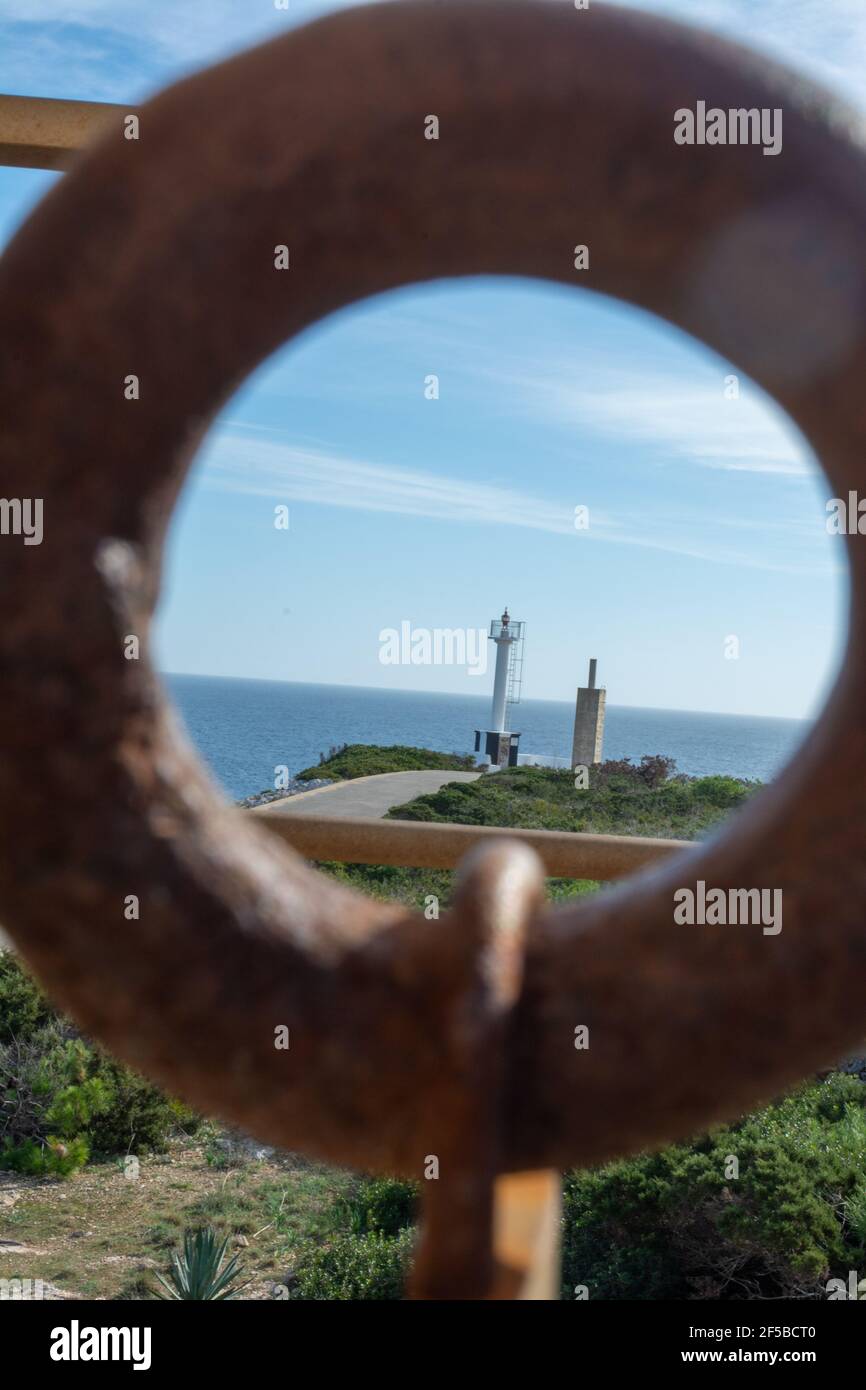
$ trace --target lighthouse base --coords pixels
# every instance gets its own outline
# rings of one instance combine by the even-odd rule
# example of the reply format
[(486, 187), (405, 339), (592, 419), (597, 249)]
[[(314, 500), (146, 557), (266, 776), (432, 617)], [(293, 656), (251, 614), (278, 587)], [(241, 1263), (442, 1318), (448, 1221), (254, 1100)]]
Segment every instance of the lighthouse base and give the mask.
[(504, 731), (485, 731), (475, 730), (474, 752), (483, 752), (492, 767), (517, 766), (519, 738), (521, 734)]

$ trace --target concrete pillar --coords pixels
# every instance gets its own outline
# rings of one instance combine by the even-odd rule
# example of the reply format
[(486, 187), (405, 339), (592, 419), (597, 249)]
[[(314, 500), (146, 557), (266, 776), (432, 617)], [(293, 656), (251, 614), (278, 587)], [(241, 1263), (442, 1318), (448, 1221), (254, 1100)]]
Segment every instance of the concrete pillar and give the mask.
[(602, 761), (602, 755), (606, 694), (606, 690), (595, 686), (597, 661), (594, 657), (590, 663), (588, 687), (578, 688), (576, 706), (572, 755), (572, 767), (593, 765)]

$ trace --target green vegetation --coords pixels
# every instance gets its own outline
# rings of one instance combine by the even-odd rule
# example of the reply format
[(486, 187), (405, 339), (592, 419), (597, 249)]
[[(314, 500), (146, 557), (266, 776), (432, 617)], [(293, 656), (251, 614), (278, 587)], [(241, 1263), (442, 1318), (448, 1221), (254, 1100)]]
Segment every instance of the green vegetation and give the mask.
[(93, 1058), (83, 1042), (67, 1038), (59, 1021), (50, 1021), (24, 1041), (15, 1040), (0, 1049), (0, 1125), (3, 1137), (0, 1149), (0, 1167), (35, 1176), (67, 1176), (85, 1163), (91, 1149), (86, 1136), (89, 1125), (111, 1106), (112, 1092), (93, 1064)]
[(335, 1230), (324, 1243), (308, 1242), (301, 1252), (294, 1274), (293, 1298), (303, 1300), (396, 1300), (402, 1297), (411, 1258), (419, 1191), (414, 1184), (388, 1178), (362, 1178), (331, 1208)]
[(0, 952), (0, 1046), (10, 1043), (15, 1039), (25, 1040), (54, 1016), (54, 1012), (32, 976), (21, 967), (13, 952)]
[[(820, 1298), (830, 1277), (846, 1279), (848, 1270), (866, 1264), (866, 1086), (853, 1078), (837, 1074), (822, 1082), (810, 1082), (758, 1112), (687, 1143), (565, 1177), (563, 1232), (563, 1299), (572, 1300), (584, 1289), (589, 1298), (607, 1300)], [(409, 1267), (417, 1197), (414, 1185), (388, 1179), (360, 1179), (331, 1207), (327, 1228), (302, 1244), (292, 1276), (292, 1299), (367, 1300), (400, 1299)]]
[[(680, 839), (696, 839), (720, 823), (762, 785), (721, 776), (691, 778), (676, 774), (672, 759), (652, 755), (636, 766), (628, 761), (609, 761), (589, 770), (589, 787), (577, 791), (572, 772), (525, 766), (485, 776), (473, 782), (447, 783), (438, 791), (392, 809), (388, 816), (397, 819), (477, 825), (652, 836)], [(381, 900), (398, 901), (421, 911), (432, 897), (444, 911), (450, 898), (453, 876), (451, 871), (325, 863), (318, 866), (342, 882)], [(547, 879), (547, 897), (557, 901), (594, 891), (599, 885), (586, 880)]]
[(342, 883), (380, 901), (399, 902), (410, 908), (424, 911), (427, 900), (432, 897), (437, 900), (440, 910), (444, 910), (450, 898), (454, 875), (452, 871), (393, 866), (351, 865), (323, 862), (315, 866)]
[(335, 1215), (339, 1226), (352, 1234), (361, 1235), (374, 1232), (388, 1236), (396, 1236), (415, 1221), (418, 1209), (419, 1194), (417, 1185), (403, 1180), (377, 1177), (360, 1179), (352, 1189), (335, 1206)]
[(697, 839), (752, 795), (762, 785), (720, 776), (697, 778), (675, 775), (672, 761), (658, 757), (644, 758), (638, 767), (627, 761), (610, 761), (589, 769), (589, 787), (576, 790), (573, 772), (523, 766), (484, 776), (475, 782), (446, 784), (440, 790), (393, 809), (388, 815), (396, 819), (609, 834), (640, 835), (679, 839)]
[(182, 1250), (173, 1252), (168, 1280), (158, 1273), (157, 1277), (165, 1293), (156, 1295), (163, 1300), (192, 1301), (225, 1301), (237, 1298), (245, 1286), (238, 1286), (236, 1282), (240, 1273), (237, 1254), (226, 1260), (228, 1237), (219, 1238), (212, 1226), (203, 1229), (185, 1232)]
[(0, 1167), (30, 1175), (65, 1177), (84, 1166), (91, 1154), (139, 1153), (166, 1148), (169, 1135), (181, 1125), (193, 1128), (198, 1118), (97, 1046), (79, 1036), (76, 1029), (50, 1006), (27, 971), (11, 952), (0, 955)]
[(760, 1111), (692, 1142), (566, 1177), (563, 1228), (563, 1297), (571, 1300), (582, 1285), (590, 1298), (643, 1300), (814, 1298), (824, 1296), (825, 1281), (866, 1265), (866, 1086), (852, 1077), (835, 1074), (822, 1083), (813, 1082)]
[(320, 764), (297, 773), (297, 780), (308, 781), (320, 779), (349, 780), (361, 777), (393, 772), (424, 770), (471, 771), (476, 767), (474, 755), (446, 754), (426, 749), (399, 745), (387, 746), (353, 744), (331, 749), (328, 755), (320, 755)]
[(395, 1237), (388, 1237), (374, 1231), (361, 1235), (340, 1234), (325, 1246), (312, 1249), (303, 1256), (297, 1272), (298, 1285), (291, 1297), (298, 1299), (344, 1301), (371, 1300), (397, 1300), (402, 1298), (406, 1275), (411, 1254), (413, 1233), (407, 1230)]
[(103, 1155), (164, 1152), (172, 1135), (181, 1131), (187, 1134), (195, 1133), (201, 1122), (201, 1117), (186, 1105), (165, 1095), (158, 1087), (99, 1048), (93, 1048), (99, 1073), (109, 1088), (111, 1098), (108, 1107), (95, 1116), (89, 1127), (89, 1139), (94, 1152)]

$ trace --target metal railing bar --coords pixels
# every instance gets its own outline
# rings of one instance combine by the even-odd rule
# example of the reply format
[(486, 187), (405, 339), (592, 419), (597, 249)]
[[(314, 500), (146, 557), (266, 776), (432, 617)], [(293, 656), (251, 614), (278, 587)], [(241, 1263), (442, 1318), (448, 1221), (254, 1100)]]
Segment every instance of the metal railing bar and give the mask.
[(64, 169), (72, 160), (76, 152), (96, 138), (115, 121), (135, 113), (135, 107), (126, 107), (115, 104), (6, 95), (0, 95), (0, 165), (58, 170)]
[(453, 868), (472, 847), (506, 837), (530, 846), (541, 858), (546, 875), (607, 881), (617, 879), (693, 846), (692, 842), (653, 838), (362, 818), (283, 815), (271, 805), (249, 811), (303, 856), (311, 860), (426, 868)]

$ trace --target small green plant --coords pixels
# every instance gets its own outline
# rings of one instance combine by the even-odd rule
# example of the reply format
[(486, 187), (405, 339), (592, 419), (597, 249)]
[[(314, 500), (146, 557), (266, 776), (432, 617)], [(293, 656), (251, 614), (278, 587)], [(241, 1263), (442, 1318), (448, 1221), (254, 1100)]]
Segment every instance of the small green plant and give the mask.
[(42, 1144), (31, 1137), (17, 1143), (6, 1138), (0, 1151), (0, 1167), (30, 1176), (67, 1178), (87, 1163), (89, 1152), (86, 1142), (81, 1136), (65, 1141), (49, 1134)]
[(231, 1155), (226, 1147), (221, 1147), (215, 1142), (211, 1142), (206, 1147), (204, 1151), (205, 1160), (208, 1166), (215, 1169), (222, 1170), (230, 1168), (232, 1165)]
[(0, 952), (0, 1046), (14, 1040), (25, 1042), (47, 1022), (56, 1015), (31, 975), (25, 970), (11, 951)]
[(95, 1075), (111, 1090), (111, 1103), (94, 1116), (88, 1128), (92, 1150), (101, 1154), (136, 1153), (165, 1150), (170, 1132), (181, 1125), (188, 1116), (194, 1122), (192, 1112), (174, 1102), (152, 1083), (121, 1063), (99, 1048), (94, 1048)]
[(361, 1180), (352, 1192), (335, 1204), (335, 1216), (338, 1227), (349, 1233), (358, 1235), (376, 1232), (389, 1236), (396, 1236), (416, 1220), (418, 1201), (418, 1189), (414, 1183), (391, 1178), (369, 1178)]
[(214, 1227), (185, 1232), (182, 1251), (173, 1253), (168, 1281), (158, 1274), (157, 1279), (166, 1292), (155, 1296), (163, 1300), (210, 1301), (235, 1299), (247, 1284), (236, 1286), (235, 1281), (240, 1273), (238, 1257), (233, 1255), (226, 1263), (228, 1236), (220, 1240)]
[(0, 1166), (36, 1176), (68, 1176), (86, 1163), (89, 1153), (88, 1128), (112, 1103), (113, 1091), (110, 1083), (93, 1068), (93, 1054), (83, 1041), (67, 1037), (61, 1021), (52, 1020), (26, 1040), (16, 1039), (0, 1047)]
[(209, 1120), (204, 1122), (199, 1132), (199, 1138), (202, 1145), (204, 1157), (208, 1167), (220, 1170), (242, 1167), (245, 1159), (241, 1146), (232, 1140), (230, 1131)]
[(376, 1230), (359, 1236), (348, 1232), (338, 1235), (326, 1245), (309, 1248), (302, 1257), (296, 1270), (297, 1283), (291, 1297), (298, 1300), (371, 1301), (400, 1300), (409, 1266), (413, 1241), (412, 1229), (405, 1229), (396, 1236), (388, 1236)]
[(105, 1155), (138, 1153), (166, 1149), (169, 1134), (180, 1128), (193, 1132), (201, 1118), (77, 1032), (73, 1025), (53, 1010), (25, 969), (9, 952), (0, 954), (0, 1166), (31, 1174), (67, 1176), (86, 1161), (89, 1154)]
[(844, 1207), (845, 1220), (853, 1242), (858, 1243), (866, 1252), (866, 1181), (861, 1180), (854, 1188)]

